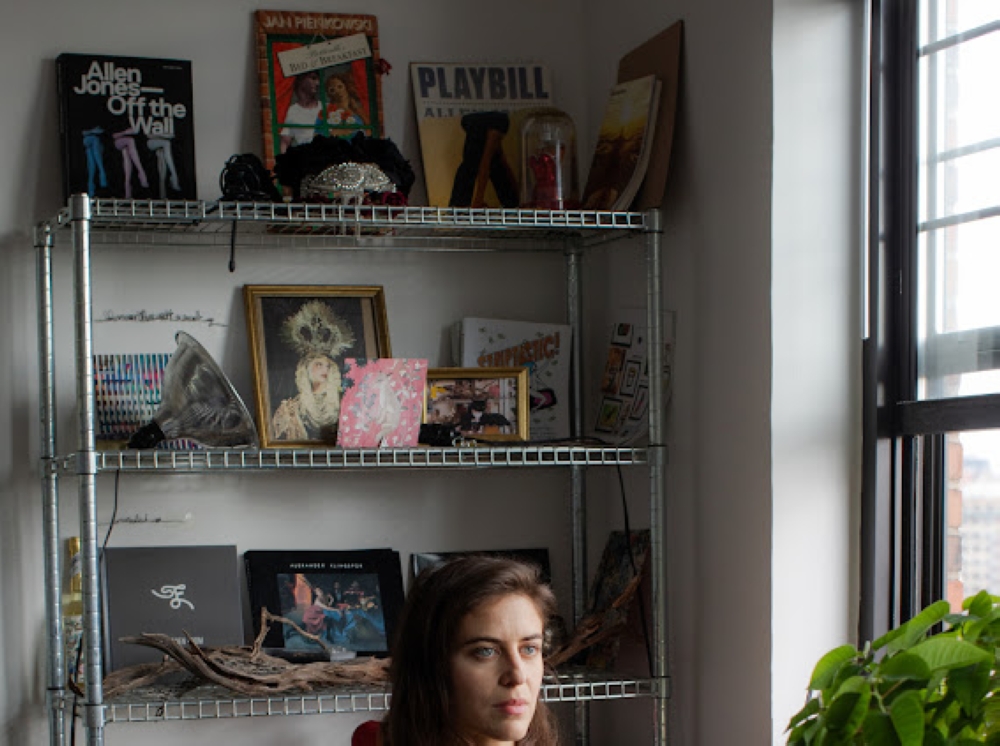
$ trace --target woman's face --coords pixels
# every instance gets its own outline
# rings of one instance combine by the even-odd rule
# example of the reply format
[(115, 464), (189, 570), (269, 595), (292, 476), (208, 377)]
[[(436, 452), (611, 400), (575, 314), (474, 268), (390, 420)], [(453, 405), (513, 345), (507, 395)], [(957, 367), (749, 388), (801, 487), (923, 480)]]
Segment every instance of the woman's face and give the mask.
[(329, 79), (327, 86), (327, 95), (330, 101), (338, 105), (343, 106), (347, 104), (348, 100), (348, 94), (346, 84), (339, 78), (333, 77)]
[(309, 363), (309, 379), (316, 388), (326, 383), (330, 373), (332, 363), (327, 357), (317, 357)]
[(459, 625), (450, 660), (452, 714), (457, 732), (476, 746), (496, 746), (515, 743), (525, 737), (534, 714), (543, 674), (543, 659), (542, 655), (543, 621), (533, 601), (523, 595), (512, 594), (487, 601), (466, 615)]

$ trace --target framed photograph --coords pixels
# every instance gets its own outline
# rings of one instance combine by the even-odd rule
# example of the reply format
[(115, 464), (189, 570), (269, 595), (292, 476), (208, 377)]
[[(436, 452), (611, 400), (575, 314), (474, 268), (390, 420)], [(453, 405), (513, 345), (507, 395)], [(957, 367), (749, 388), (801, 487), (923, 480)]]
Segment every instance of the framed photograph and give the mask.
[(433, 368), (428, 370), (425, 423), (455, 426), (461, 435), (472, 439), (488, 441), (525, 441), (529, 439), (528, 388), (528, 370), (525, 366), (499, 368)]
[(257, 66), (259, 74), (265, 167), (273, 171), (276, 156), (293, 146), (309, 143), (317, 135), (332, 137), (351, 137), (358, 131), (372, 137), (382, 137), (384, 128), (381, 83), (383, 68), (380, 58), (377, 18), (373, 15), (311, 12), (286, 10), (256, 10), (255, 15)]
[(350, 551), (296, 550), (289, 551), (253, 550), (243, 553), (255, 636), (260, 633), (261, 608), (292, 621), (295, 625), (280, 623), (272, 624), (264, 639), (263, 647), (291, 652), (323, 652), (321, 644), (301, 634), (303, 630), (334, 646), (339, 646), (363, 655), (382, 657), (387, 656), (404, 596), (399, 552), (387, 549)]
[(254, 395), (262, 447), (335, 447), (340, 411), (344, 360), (348, 358), (391, 358), (384, 292), (381, 286), (294, 286), (248, 285), (243, 288), (253, 367)]

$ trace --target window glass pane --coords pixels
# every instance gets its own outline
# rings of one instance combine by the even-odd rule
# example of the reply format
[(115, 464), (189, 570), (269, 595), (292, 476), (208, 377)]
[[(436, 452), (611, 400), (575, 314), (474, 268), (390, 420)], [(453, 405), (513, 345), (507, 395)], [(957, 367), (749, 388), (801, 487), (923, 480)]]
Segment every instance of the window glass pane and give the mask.
[(922, 399), (1000, 393), (1000, 311), (1000, 218), (991, 218), (924, 233), (919, 236), (917, 319), (918, 345), (918, 396)]
[[(918, 397), (925, 399), (1000, 392), (1000, 240), (1000, 106), (996, 106), (996, 83), (1000, 62), (1000, 0), (922, 0), (921, 9), (918, 110), (918, 227), (917, 288)], [(954, 40), (956, 34), (973, 31), (968, 39)]]
[(997, 18), (996, 0), (926, 0), (922, 4), (922, 14), (919, 35), (921, 47), (932, 42), (985, 25)]
[(945, 512), (946, 531), (944, 553), (947, 598), (955, 609), (960, 609), (962, 599), (985, 589), (996, 594), (1000, 588), (1000, 473), (1000, 430), (954, 433), (947, 435), (947, 490)]

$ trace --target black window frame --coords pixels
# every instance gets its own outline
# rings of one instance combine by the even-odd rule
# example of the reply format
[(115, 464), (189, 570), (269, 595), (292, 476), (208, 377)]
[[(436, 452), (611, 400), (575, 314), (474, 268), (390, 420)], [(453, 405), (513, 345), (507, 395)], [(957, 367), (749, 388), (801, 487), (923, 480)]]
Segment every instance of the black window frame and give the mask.
[(1000, 395), (918, 400), (917, 334), (918, 150), (918, 0), (870, 0), (870, 48), (869, 226), (866, 261), (867, 285), (866, 335), (863, 350), (861, 598), (859, 618), (859, 640), (871, 640), (914, 615), (923, 607), (945, 596), (946, 464), (946, 433), (1000, 427)]

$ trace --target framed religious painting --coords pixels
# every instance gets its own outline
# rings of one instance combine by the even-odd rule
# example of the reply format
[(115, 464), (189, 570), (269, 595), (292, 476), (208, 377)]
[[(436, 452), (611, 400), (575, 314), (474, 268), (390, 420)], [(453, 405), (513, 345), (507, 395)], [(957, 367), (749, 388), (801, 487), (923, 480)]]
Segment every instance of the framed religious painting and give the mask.
[(447, 425), (456, 428), (461, 436), (471, 440), (494, 441), (527, 441), (529, 437), (528, 389), (528, 367), (507, 367), (503, 368), (433, 368), (428, 370), (425, 423)]
[(262, 448), (333, 448), (337, 442), (345, 359), (391, 358), (384, 290), (379, 286), (246, 285), (243, 290), (251, 352), (257, 421)]

